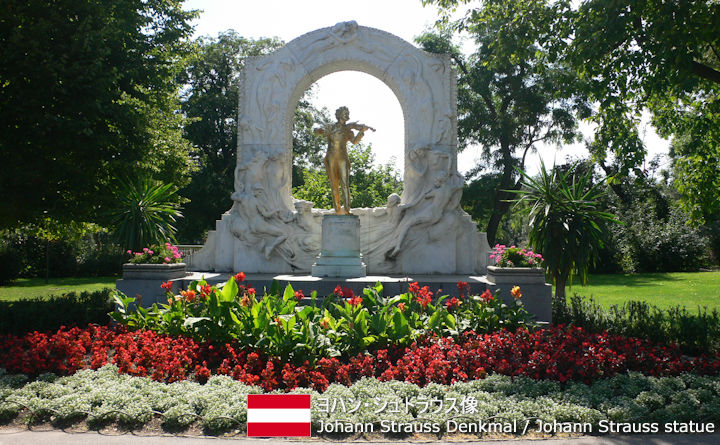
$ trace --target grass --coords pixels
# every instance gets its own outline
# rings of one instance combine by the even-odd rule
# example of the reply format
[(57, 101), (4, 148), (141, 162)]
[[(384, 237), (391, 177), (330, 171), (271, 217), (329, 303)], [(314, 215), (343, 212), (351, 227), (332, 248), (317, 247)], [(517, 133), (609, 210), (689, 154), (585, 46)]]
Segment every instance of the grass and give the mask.
[(44, 278), (22, 278), (15, 281), (10, 286), (0, 286), (0, 301), (14, 301), (25, 298), (43, 297), (47, 297), (51, 295), (59, 295), (74, 292), (93, 291), (100, 290), (107, 287), (115, 287), (115, 282), (119, 277), (82, 277), (78, 278), (71, 277), (67, 278), (56, 278), (50, 279), (47, 285)]
[(678, 305), (686, 306), (689, 310), (693, 310), (700, 306), (706, 306), (710, 309), (716, 308), (720, 311), (720, 270), (711, 272), (671, 273), (617, 274), (607, 275), (603, 274), (591, 275), (587, 287), (576, 284), (566, 289), (566, 294), (570, 296), (576, 293), (583, 296), (591, 296), (600, 304), (606, 308), (614, 304), (620, 305), (629, 300), (641, 300), (646, 301), (661, 308), (666, 308)]

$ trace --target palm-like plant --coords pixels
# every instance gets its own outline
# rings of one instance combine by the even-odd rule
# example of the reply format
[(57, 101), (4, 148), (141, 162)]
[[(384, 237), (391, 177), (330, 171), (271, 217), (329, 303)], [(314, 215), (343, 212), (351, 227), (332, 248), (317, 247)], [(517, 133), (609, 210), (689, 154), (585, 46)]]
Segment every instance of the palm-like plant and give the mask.
[(178, 218), (182, 216), (178, 202), (177, 189), (172, 183), (166, 184), (147, 178), (140, 178), (134, 181), (117, 180), (119, 186), (115, 195), (116, 200), (115, 207), (110, 213), (110, 217), (114, 238), (118, 244), (127, 249), (138, 250), (145, 246), (170, 241), (175, 241), (176, 228), (174, 224)]
[(529, 243), (533, 249), (544, 257), (546, 266), (555, 286), (555, 296), (558, 301), (564, 301), (566, 283), (572, 285), (573, 278), (578, 277), (583, 285), (587, 283), (589, 267), (596, 261), (598, 252), (603, 245), (605, 222), (618, 222), (614, 215), (598, 209), (598, 199), (604, 191), (602, 185), (605, 180), (592, 184), (592, 169), (584, 174), (578, 172), (577, 163), (564, 172), (554, 166), (549, 172), (541, 159), (541, 170), (538, 177), (534, 178), (521, 171), (523, 182), (522, 189), (511, 191), (520, 195), (515, 204), (526, 203), (525, 210), (529, 215)]

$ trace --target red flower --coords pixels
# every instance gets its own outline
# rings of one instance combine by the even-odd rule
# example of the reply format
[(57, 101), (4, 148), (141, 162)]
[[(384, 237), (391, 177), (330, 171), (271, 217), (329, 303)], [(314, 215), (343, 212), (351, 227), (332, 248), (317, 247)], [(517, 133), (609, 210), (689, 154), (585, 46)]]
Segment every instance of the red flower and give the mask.
[(343, 297), (343, 291), (340, 285), (337, 285), (333, 293), (338, 297)]
[(412, 293), (417, 294), (419, 291), (419, 286), (417, 282), (414, 282), (409, 284), (409, 288), (408, 289), (410, 293)]
[(256, 290), (254, 288), (250, 287), (247, 288), (247, 293), (252, 296), (255, 296), (256, 292)]
[(349, 304), (353, 306), (357, 306), (361, 304), (363, 300), (360, 296), (355, 297), (355, 296), (352, 297), (348, 299)]
[(173, 283), (170, 281), (166, 281), (168, 282), (164, 282), (161, 284), (161, 288), (166, 289), (167, 292), (170, 292), (173, 286)]
[(466, 291), (469, 294), (470, 287), (468, 283), (463, 281), (459, 281), (457, 284), (460, 298), (461, 297), (465, 296)]
[(489, 302), (495, 298), (493, 296), (489, 289), (486, 289), (480, 296), (481, 299), (485, 302)]
[(406, 306), (404, 302), (400, 302), (397, 306), (400, 311), (403, 312), (405, 311), (406, 307)]
[(245, 279), (245, 274), (244, 272), (240, 272), (234, 275), (235, 282), (243, 282)]
[(203, 299), (209, 295), (212, 291), (212, 286), (208, 285), (203, 285), (202, 287), (201, 285), (200, 293), (203, 298)]
[(343, 296), (348, 299), (352, 299), (354, 297), (354, 293), (352, 289), (348, 287), (343, 287), (342, 292), (342, 296)]
[(430, 291), (428, 286), (423, 286), (417, 293), (416, 301), (421, 305), (424, 310), (427, 306), (432, 300), (433, 293)]
[(453, 297), (448, 301), (446, 303), (446, 307), (449, 309), (453, 309), (459, 307), (460, 303), (461, 304), (459, 300), (457, 298)]
[(295, 297), (298, 301), (303, 299), (305, 297), (302, 290), (297, 290), (299, 291), (295, 291), (294, 294)]
[(186, 298), (186, 299), (188, 302), (192, 302), (195, 298), (196, 296), (196, 292), (192, 290), (188, 290), (186, 291), (181, 291), (181, 295)]

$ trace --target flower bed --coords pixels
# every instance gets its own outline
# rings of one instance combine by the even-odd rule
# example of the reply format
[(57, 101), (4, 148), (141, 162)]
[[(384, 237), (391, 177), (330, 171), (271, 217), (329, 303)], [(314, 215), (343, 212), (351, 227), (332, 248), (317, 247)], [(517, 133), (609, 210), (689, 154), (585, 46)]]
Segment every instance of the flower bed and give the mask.
[(489, 373), (553, 380), (560, 382), (575, 381), (589, 382), (629, 371), (637, 371), (654, 376), (677, 375), (682, 372), (715, 375), (720, 371), (720, 356), (684, 357), (675, 346), (660, 346), (641, 340), (613, 335), (588, 333), (580, 328), (560, 326), (530, 332), (521, 328), (514, 332), (503, 330), (496, 333), (480, 335), (469, 332), (456, 339), (427, 337), (407, 347), (382, 348), (344, 360), (336, 358), (322, 358), (314, 365), (307, 363), (295, 365), (231, 343), (198, 342), (188, 337), (175, 337), (148, 331), (129, 332), (102, 326), (84, 328), (61, 329), (53, 334), (33, 333), (22, 336), (0, 336), (0, 366), (10, 372), (36, 375), (49, 372), (68, 376), (83, 368), (97, 369), (108, 363), (116, 364), (121, 373), (137, 376), (147, 376), (159, 381), (171, 382), (191, 378), (203, 383), (212, 375), (226, 375), (250, 385), (261, 385), (266, 391), (308, 386), (322, 392), (332, 383), (350, 384), (363, 377), (375, 377), (382, 381), (399, 380), (423, 386), (430, 383), (446, 384), (483, 378)]
[(133, 297), (116, 296), (118, 310), (111, 314), (116, 321), (132, 329), (148, 329), (158, 333), (189, 336), (199, 341), (229, 342), (247, 348), (255, 348), (268, 355), (296, 365), (307, 362), (314, 366), (320, 359), (340, 356), (346, 359), (368, 350), (398, 345), (407, 346), (417, 339), (430, 334), (456, 338), (464, 332), (490, 333), (505, 328), (513, 331), (521, 326), (534, 326), (522, 302), (522, 293), (518, 287), (512, 291), (513, 299), (508, 305), (488, 290), (479, 295), (469, 295), (468, 283), (458, 282), (460, 298), (444, 296), (434, 297), (428, 286), (420, 287), (417, 282), (409, 284), (408, 292), (392, 297), (382, 297), (382, 285), (364, 289), (363, 294), (355, 295), (352, 290), (338, 286), (332, 294), (318, 302), (314, 291), (309, 305), (301, 305), (304, 294), (288, 285), (283, 293), (275, 289), (260, 298), (252, 286), (244, 282), (245, 276), (240, 272), (223, 285), (212, 286), (201, 280), (192, 282), (178, 295), (172, 294), (173, 283), (167, 282), (160, 285), (166, 289), (167, 304), (155, 305), (148, 310), (135, 306)]
[[(299, 389), (292, 392), (312, 394), (312, 427), (317, 433), (321, 422), (372, 423), (380, 432), (382, 422), (420, 422), (430, 416), (444, 431), (447, 420), (467, 425), (477, 424), (478, 420), (511, 422), (515, 419), (521, 426), (530, 421), (528, 432), (537, 430), (538, 421), (548, 424), (555, 422), (589, 423), (597, 434), (601, 422), (687, 422), (691, 421), (720, 422), (720, 378), (683, 374), (677, 377), (655, 378), (629, 373), (587, 384), (538, 381), (527, 378), (494, 375), (482, 380), (445, 386), (433, 384), (424, 387), (395, 381), (381, 383), (373, 379), (361, 379), (350, 387), (332, 384), (321, 394), (308, 389)], [(212, 434), (235, 430), (244, 431), (247, 419), (246, 394), (262, 393), (262, 389), (235, 381), (226, 376), (212, 376), (205, 385), (189, 382), (167, 384), (121, 375), (115, 365), (108, 365), (97, 371), (86, 370), (69, 377), (57, 378), (48, 374), (33, 382), (20, 375), (5, 375), (0, 369), (0, 421), (6, 421), (25, 414), (24, 421), (34, 423), (48, 421), (64, 426), (86, 420), (89, 428), (98, 428), (115, 421), (125, 426), (138, 427), (154, 419), (169, 432), (195, 425)], [(407, 407), (399, 412), (392, 406)], [(327, 408), (334, 403), (338, 405), (333, 409)]]

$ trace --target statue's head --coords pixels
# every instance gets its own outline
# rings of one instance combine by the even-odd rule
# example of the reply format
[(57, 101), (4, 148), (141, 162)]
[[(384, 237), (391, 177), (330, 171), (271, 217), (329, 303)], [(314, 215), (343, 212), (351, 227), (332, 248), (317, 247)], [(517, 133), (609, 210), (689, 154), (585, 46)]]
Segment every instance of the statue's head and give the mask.
[(336, 110), (335, 115), (338, 121), (345, 121), (349, 120), (349, 110), (347, 107), (343, 106), (341, 107), (340, 107)]

